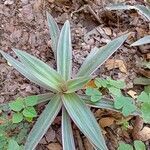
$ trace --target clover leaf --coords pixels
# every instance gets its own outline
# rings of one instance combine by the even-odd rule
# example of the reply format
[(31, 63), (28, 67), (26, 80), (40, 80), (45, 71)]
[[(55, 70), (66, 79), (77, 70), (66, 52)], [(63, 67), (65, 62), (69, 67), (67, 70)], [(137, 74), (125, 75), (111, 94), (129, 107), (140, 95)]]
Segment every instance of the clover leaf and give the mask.
[(9, 103), (9, 106), (11, 110), (18, 112), (22, 110), (25, 106), (24, 105), (23, 99), (19, 98), (18, 99), (14, 101)]
[(102, 98), (102, 94), (98, 89), (92, 88), (91, 89), (90, 87), (86, 89), (86, 94), (89, 96), (91, 96), (91, 100), (92, 102), (96, 102), (100, 100)]
[(136, 110), (136, 107), (134, 103), (133, 105), (132, 99), (130, 97), (126, 97), (122, 95), (121, 96), (117, 96), (115, 97), (114, 106), (116, 109), (122, 109), (122, 112), (124, 116), (128, 116), (129, 115)]

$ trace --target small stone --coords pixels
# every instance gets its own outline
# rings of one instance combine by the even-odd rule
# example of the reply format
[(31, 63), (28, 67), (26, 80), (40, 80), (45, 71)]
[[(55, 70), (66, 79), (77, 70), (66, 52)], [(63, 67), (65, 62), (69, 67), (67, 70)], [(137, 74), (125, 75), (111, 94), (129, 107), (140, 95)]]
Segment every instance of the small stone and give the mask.
[(4, 5), (11, 5), (15, 2), (12, 0), (6, 0), (4, 3)]
[(21, 0), (21, 1), (23, 5), (26, 5), (30, 2), (27, 0)]

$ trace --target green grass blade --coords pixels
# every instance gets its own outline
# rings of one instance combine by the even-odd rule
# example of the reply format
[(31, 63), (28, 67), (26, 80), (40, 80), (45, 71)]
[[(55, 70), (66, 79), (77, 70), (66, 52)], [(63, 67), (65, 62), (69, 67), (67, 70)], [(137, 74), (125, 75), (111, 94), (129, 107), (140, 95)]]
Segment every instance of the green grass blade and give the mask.
[(61, 31), (60, 36), (58, 41), (57, 52), (57, 68), (58, 72), (62, 75), (65, 80), (66, 80), (70, 79), (71, 75), (72, 63), (72, 49), (71, 40), (70, 25), (69, 21), (66, 21)]
[(33, 73), (35, 72), (30, 71), (29, 68), (25, 67), (22, 63), (14, 59), (14, 58), (2, 51), (0, 51), (0, 52), (7, 61), (18, 71), (28, 79), (36, 84), (41, 86), (47, 89), (53, 91), (57, 91), (53, 89), (52, 89), (47, 82), (43, 82), (45, 81), (39, 78), (37, 78), (37, 76)]
[(102, 150), (107, 150), (106, 144), (102, 134), (99, 126), (94, 116), (90, 110), (79, 96), (78, 96), (74, 93), (70, 93), (72, 94), (64, 94), (62, 97), (63, 103), (67, 111), (72, 119), (78, 127), (85, 135), (94, 145)]
[(54, 53), (55, 59), (57, 58), (57, 46), (60, 32), (59, 28), (56, 22), (52, 16), (47, 12), (46, 11), (47, 17), (47, 18), (49, 30), (50, 35), (51, 39), (52, 49)]
[(82, 76), (84, 77), (80, 77), (73, 79), (67, 81), (67, 86), (68, 88), (67, 93), (71, 93), (83, 88), (83, 87), (87, 82), (91, 80), (91, 77), (89, 76)]
[(93, 53), (88, 55), (90, 56), (87, 56), (87, 57), (79, 70), (78, 74), (76, 75), (79, 76), (83, 76), (92, 74), (96, 69), (100, 66), (115, 52), (123, 43), (127, 38), (128, 36), (128, 34), (124, 35), (123, 35), (111, 41), (111, 42), (97, 50), (97, 47), (95, 51), (94, 49), (94, 52), (90, 52)]
[(46, 83), (52, 88), (56, 90), (59, 90), (59, 84), (64, 82), (61, 76), (52, 68), (45, 63), (33, 56), (23, 51), (17, 49), (13, 49), (16, 54), (24, 65), (24, 66), (30, 70), (30, 72), (34, 73), (36, 77), (40, 80), (41, 80)]
[(148, 36), (145, 36), (142, 38), (138, 40), (132, 44), (130, 45), (133, 46), (138, 46), (150, 43), (150, 35), (146, 35)]
[(75, 150), (75, 147), (73, 135), (71, 124), (71, 121), (69, 116), (65, 108), (63, 106), (62, 113), (62, 137), (63, 149), (66, 150)]
[(44, 135), (48, 129), (51, 124), (52, 123), (59, 112), (61, 108), (62, 104), (62, 102), (59, 96), (57, 95), (55, 95), (48, 104), (45, 109), (42, 113), (33, 127), (31, 131), (28, 136), (27, 140), (25, 144), (25, 150), (34, 150), (36, 147), (38, 143)]

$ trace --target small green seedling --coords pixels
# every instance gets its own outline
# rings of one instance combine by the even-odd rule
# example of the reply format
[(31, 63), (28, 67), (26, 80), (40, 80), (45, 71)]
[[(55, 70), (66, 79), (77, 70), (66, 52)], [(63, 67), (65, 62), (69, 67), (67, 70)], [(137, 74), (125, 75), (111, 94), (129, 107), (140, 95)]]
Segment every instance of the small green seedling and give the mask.
[(115, 97), (114, 107), (117, 109), (121, 109), (124, 116), (127, 116), (133, 113), (136, 109), (136, 108), (135, 104), (134, 104), (132, 99), (130, 97), (126, 97), (122, 95), (118, 96)]
[(141, 109), (140, 107), (142, 114), (142, 118), (143, 118), (145, 123), (150, 123), (150, 94), (148, 85), (146, 89), (145, 87), (145, 90), (142, 92), (141, 93), (138, 97), (137, 99), (139, 103), (140, 101), (141, 104)]
[[(137, 140), (133, 142), (135, 143), (133, 144), (135, 149), (136, 150), (146, 150), (146, 146), (145, 145), (142, 141)], [(121, 142), (120, 141), (119, 146), (117, 150), (133, 150), (133, 146), (132, 145)]]
[(121, 95), (121, 88), (122, 90), (125, 86), (125, 83), (123, 81), (119, 80), (114, 80), (109, 77), (110, 78), (104, 79), (96, 78), (95, 81), (96, 86), (99, 88), (104, 88), (108, 89), (111, 94), (114, 95), (118, 95), (116, 96)]
[(90, 88), (90, 87), (86, 89), (86, 95), (91, 96), (91, 100), (92, 102), (96, 102), (100, 100), (102, 98), (102, 94), (99, 90), (95, 88)]
[(28, 121), (33, 121), (31, 120), (35, 117), (37, 117), (37, 113), (34, 107), (33, 106), (37, 104), (37, 100), (35, 96), (33, 97), (31, 96), (24, 99), (20, 98), (19, 98), (14, 101), (10, 103), (9, 104), (10, 109), (13, 111), (12, 122), (14, 123), (18, 123), (22, 121), (24, 119), (26, 119)]
[[(29, 125), (26, 123), (13, 124), (11, 120), (9, 118), (8, 120), (7, 114), (3, 113), (2, 113), (0, 117), (0, 122), (1, 120), (0, 127), (0, 150), (23, 150), (23, 145), (22, 147), (23, 142), (25, 139), (29, 130)], [(19, 146), (20, 145), (22, 146)]]

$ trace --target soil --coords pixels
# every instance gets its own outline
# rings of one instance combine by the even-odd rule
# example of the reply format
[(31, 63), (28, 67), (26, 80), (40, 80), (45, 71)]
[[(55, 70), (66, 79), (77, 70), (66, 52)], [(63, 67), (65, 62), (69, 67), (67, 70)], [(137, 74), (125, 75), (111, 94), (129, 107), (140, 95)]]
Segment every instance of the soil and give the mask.
[[(8, 53), (16, 58), (15, 54), (13, 53), (12, 48), (15, 48), (23, 50), (35, 56), (51, 66), (51, 67), (55, 68), (56, 66), (53, 53), (51, 47), (51, 42), (47, 25), (46, 16), (46, 11), (49, 11), (61, 28), (67, 18), (71, 23), (73, 54), (73, 76), (76, 74), (80, 66), (85, 58), (94, 46), (100, 47), (106, 44), (111, 40), (125, 33), (131, 32), (130, 36), (123, 46), (110, 58), (114, 60), (122, 60), (124, 67), (125, 65), (126, 70), (122, 72), (119, 68), (108, 69), (106, 64), (103, 64), (101, 68), (96, 71), (95, 75), (102, 77), (110, 76), (114, 79), (121, 79), (125, 81), (127, 85), (125, 92), (133, 90), (139, 93), (143, 87), (138, 85), (138, 87), (133, 84), (133, 79), (139, 75), (139, 68), (137, 64), (141, 59), (142, 61), (144, 55), (148, 54), (150, 49), (149, 45), (138, 47), (130, 47), (129, 45), (141, 37), (150, 34), (150, 29), (149, 31), (150, 24), (140, 15), (135, 10), (127, 11), (114, 11), (110, 12), (104, 9), (110, 2), (110, 0), (103, 1), (97, 0), (71, 0), (73, 1), (65, 0), (0, 0), (0, 49)], [(0, 104), (16, 99), (18, 97), (24, 97), (29, 95), (46, 93), (46, 90), (32, 83), (24, 77), (11, 66), (0, 56)], [(130, 120), (131, 124), (131, 129), (127, 130), (122, 130), (121, 126), (114, 123), (103, 128), (103, 131), (107, 145), (110, 150), (116, 150), (118, 146), (119, 141), (123, 141), (127, 143), (133, 143), (133, 139), (140, 139), (140, 137), (134, 137), (133, 131), (135, 127), (134, 124), (137, 118), (131, 116)], [(60, 116), (58, 116), (46, 134), (38, 145), (37, 150), (58, 150), (62, 149), (61, 139)], [(78, 150), (92, 150), (93, 148), (81, 132), (74, 126), (75, 142)], [(109, 117), (121, 120), (122, 116), (113, 112), (99, 109), (93, 109), (98, 121), (105, 117)], [(128, 1), (129, 4), (140, 4), (145, 5), (144, 1), (136, 1)], [(148, 149), (150, 149), (150, 138), (144, 141)], [(43, 105), (39, 105), (37, 108), (39, 112)], [(116, 1), (111, 0), (111, 3), (115, 3)]]

